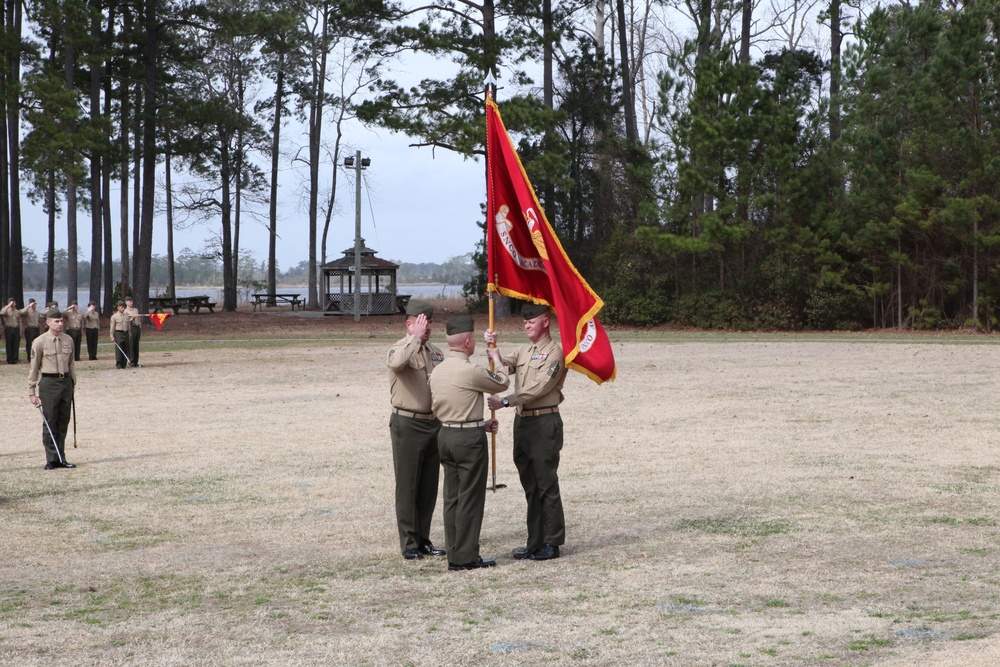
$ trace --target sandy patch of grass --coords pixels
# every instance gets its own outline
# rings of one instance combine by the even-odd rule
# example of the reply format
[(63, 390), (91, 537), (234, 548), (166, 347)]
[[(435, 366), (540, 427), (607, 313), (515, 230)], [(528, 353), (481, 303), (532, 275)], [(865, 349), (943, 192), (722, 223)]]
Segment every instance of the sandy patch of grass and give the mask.
[[(276, 328), (192, 330), (144, 338), (143, 369), (117, 371), (108, 358), (80, 366), (76, 471), (44, 472), (37, 413), (24, 401), (26, 366), (0, 367), (0, 410), (7, 421), (0, 453), (0, 508), (5, 520), (0, 552), (0, 663), (16, 665), (510, 665), (532, 663), (587, 665), (986, 665), (998, 662), (1000, 462), (993, 386), (1000, 370), (996, 346), (943, 342), (733, 337), (692, 340), (685, 335), (617, 341), (619, 381), (598, 387), (576, 373), (567, 380), (562, 478), (569, 531), (563, 558), (543, 564), (514, 561), (509, 550), (523, 543), (524, 502), (510, 458), (509, 415), (501, 414), (498, 481), (510, 487), (488, 496), (481, 551), (501, 564), (489, 572), (447, 573), (445, 559), (401, 560), (394, 526), (384, 351), (401, 327), (397, 317), (359, 330), (343, 325), (295, 329), (304, 342), (224, 342), (281, 334)], [(444, 543), (439, 514), (432, 529), (435, 543)], [(292, 322), (267, 314), (249, 322)]]

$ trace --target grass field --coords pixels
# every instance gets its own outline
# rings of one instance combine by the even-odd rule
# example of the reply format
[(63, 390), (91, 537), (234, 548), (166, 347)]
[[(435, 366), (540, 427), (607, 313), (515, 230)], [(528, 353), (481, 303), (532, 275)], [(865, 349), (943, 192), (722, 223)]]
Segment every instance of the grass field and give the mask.
[[(563, 408), (566, 438), (560, 474), (568, 525), (563, 558), (545, 563), (514, 561), (509, 550), (524, 543), (524, 501), (510, 457), (510, 415), (501, 413), (497, 481), (509, 485), (488, 496), (481, 552), (500, 563), (489, 571), (448, 573), (443, 557), (408, 563), (399, 556), (394, 519), (384, 352), (397, 335), (391, 328), (362, 335), (316, 335), (291, 345), (218, 334), (212, 342), (144, 336), (143, 368), (118, 372), (110, 358), (80, 364), (77, 448), (67, 451), (77, 470), (42, 471), (41, 421), (25, 399), (26, 366), (0, 366), (0, 518), (0, 665), (720, 665), (1000, 665), (1000, 452), (996, 403), (1000, 350), (991, 337), (819, 337), (617, 333), (618, 381), (600, 386), (571, 372)], [(439, 511), (431, 537), (444, 546)], [(500, 345), (521, 341), (510, 332)]]

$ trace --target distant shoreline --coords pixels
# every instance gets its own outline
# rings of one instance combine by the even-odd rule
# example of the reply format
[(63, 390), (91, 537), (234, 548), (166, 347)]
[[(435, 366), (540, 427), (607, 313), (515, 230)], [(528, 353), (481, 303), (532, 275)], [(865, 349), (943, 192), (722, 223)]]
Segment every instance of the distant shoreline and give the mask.
[[(422, 283), (418, 284), (397, 284), (397, 293), (418, 298), (462, 298), (463, 285), (435, 283)], [(183, 297), (205, 295), (220, 302), (223, 297), (223, 288), (218, 286), (178, 285), (176, 296)], [(299, 292), (304, 297), (309, 287), (280, 284), (275, 288), (280, 292)], [(45, 300), (45, 290), (26, 290), (24, 294), (25, 302), (30, 298), (34, 298), (38, 303), (43, 304)], [(65, 288), (53, 290), (53, 299), (63, 306), (67, 305), (68, 293)], [(78, 287), (78, 301), (82, 306), (89, 302), (89, 286)], [(150, 289), (150, 297), (162, 295), (165, 289)], [(238, 298), (242, 299), (246, 292), (242, 287), (237, 289)]]

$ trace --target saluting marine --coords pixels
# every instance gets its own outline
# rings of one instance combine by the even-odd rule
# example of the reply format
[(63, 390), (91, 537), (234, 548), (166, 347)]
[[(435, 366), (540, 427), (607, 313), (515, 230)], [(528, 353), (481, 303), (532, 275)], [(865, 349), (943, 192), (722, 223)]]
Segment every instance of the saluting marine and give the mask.
[(82, 341), (82, 319), (81, 315), (78, 311), (78, 302), (73, 300), (63, 313), (65, 331), (72, 339), (74, 343), (74, 355), (75, 361), (80, 361)]
[(99, 336), (100, 320), (100, 315), (97, 310), (95, 302), (89, 302), (87, 310), (81, 316), (83, 320), (89, 360), (96, 360)]
[(26, 307), (20, 311), (21, 316), (24, 327), (24, 336), (26, 353), (30, 362), (32, 355), (31, 351), (33, 342), (41, 333), (41, 315), (37, 309), (37, 304), (34, 298), (30, 298)]
[(389, 422), (395, 479), (395, 507), (401, 552), (406, 560), (422, 559), (424, 555), (446, 555), (446, 550), (435, 548), (429, 537), (432, 518), (437, 499), (440, 464), (438, 449), (438, 435), (440, 424), (433, 411), (428, 379), (435, 367), (445, 359), (439, 347), (428, 342), (433, 322), (433, 307), (423, 301), (409, 300), (406, 310), (406, 336), (395, 343), (388, 351), (387, 363), (390, 373), (390, 392), (391, 412)]
[(3, 324), (3, 332), (6, 348), (6, 364), (17, 364), (19, 361), (19, 352), (21, 333), (21, 317), (14, 298), (10, 298), (8, 302), (0, 311), (0, 318)]

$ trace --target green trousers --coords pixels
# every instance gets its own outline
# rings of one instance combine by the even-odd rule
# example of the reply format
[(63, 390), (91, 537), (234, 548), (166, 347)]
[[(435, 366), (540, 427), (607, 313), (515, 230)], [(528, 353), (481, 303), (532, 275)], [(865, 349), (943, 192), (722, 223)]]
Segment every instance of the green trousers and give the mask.
[(81, 361), (82, 329), (68, 329), (64, 331), (73, 340), (74, 346), (74, 357), (75, 361)]
[(436, 420), (421, 420), (392, 413), (389, 421), (395, 480), (395, 507), (401, 552), (418, 548), (430, 542), (430, 528), (438, 494), (440, 464), (437, 441), (440, 422)]
[(18, 362), (21, 331), (19, 327), (5, 327), (4, 331), (6, 358), (7, 364), (13, 364)]
[[(68, 376), (62, 378), (48, 377), (41, 377), (38, 384), (37, 394), (41, 403), (43, 414), (52, 432), (52, 435), (43, 423), (42, 428), (42, 438), (47, 463), (60, 463), (65, 462), (65, 439), (70, 423), (74, 390), (72, 378)], [(51, 438), (55, 435), (55, 441)]]
[(563, 425), (559, 412), (530, 417), (515, 416), (513, 431), (513, 457), (527, 501), (527, 539), (526, 546), (530, 549), (539, 549), (545, 544), (560, 546), (565, 542), (565, 521), (558, 480), (558, 469), (563, 441)]
[(130, 326), (128, 341), (128, 355), (133, 366), (139, 365), (139, 351), (142, 328), (138, 326)]
[(456, 429), (442, 427), (438, 437), (439, 452), (444, 475), (444, 506), (443, 510), (446, 544), (449, 563), (463, 565), (475, 562), (480, 555), (479, 540), (483, 519), (488, 471), (488, 448), (486, 432), (482, 429)]
[(125, 331), (113, 331), (113, 337), (116, 344), (115, 348), (116, 368), (126, 368), (131, 359), (126, 356), (126, 352), (128, 344), (128, 335)]
[(40, 327), (25, 327), (24, 332), (25, 348), (28, 359), (30, 362), (32, 355), (31, 348), (34, 340), (40, 335)]

